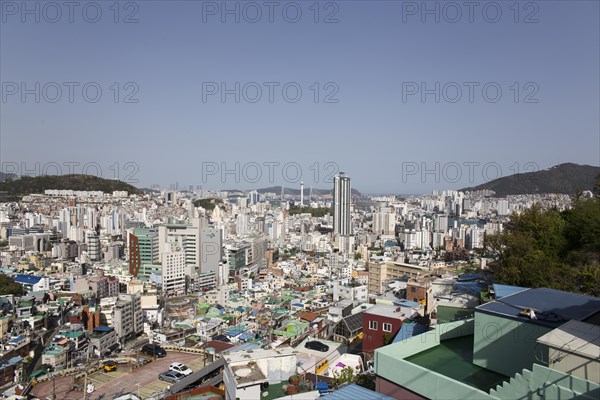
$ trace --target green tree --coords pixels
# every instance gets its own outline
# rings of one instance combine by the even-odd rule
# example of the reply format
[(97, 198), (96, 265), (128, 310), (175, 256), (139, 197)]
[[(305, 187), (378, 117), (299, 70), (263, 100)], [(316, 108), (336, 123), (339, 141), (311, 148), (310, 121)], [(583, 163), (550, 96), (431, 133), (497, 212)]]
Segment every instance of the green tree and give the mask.
[(21, 296), (25, 294), (25, 291), (21, 285), (6, 275), (0, 273), (0, 295), (9, 295), (11, 294), (17, 296)]
[(383, 346), (385, 346), (391, 344), (394, 338), (394, 336), (393, 334), (388, 332), (389, 333), (384, 333), (383, 338)]
[(375, 375), (366, 373), (357, 374), (353, 367), (348, 366), (343, 368), (340, 373), (336, 372), (334, 373), (335, 385), (338, 386), (344, 383), (355, 383), (363, 387), (373, 390), (375, 390)]
[(375, 380), (375, 374), (363, 373), (357, 375), (354, 381), (358, 385), (374, 391), (375, 391), (376, 387)]
[(334, 377), (336, 385), (340, 385), (344, 383), (353, 383), (355, 378), (355, 372), (353, 367), (347, 366), (342, 369), (341, 372), (334, 372)]
[(561, 212), (552, 209), (544, 210), (536, 206), (520, 214), (513, 214), (504, 232), (494, 235), (486, 235), (484, 241), (484, 253), (496, 261), (495, 271), (497, 280), (502, 283), (530, 287), (546, 287), (570, 291), (577, 291), (596, 296), (600, 295), (600, 213), (600, 198), (576, 199), (571, 209)]

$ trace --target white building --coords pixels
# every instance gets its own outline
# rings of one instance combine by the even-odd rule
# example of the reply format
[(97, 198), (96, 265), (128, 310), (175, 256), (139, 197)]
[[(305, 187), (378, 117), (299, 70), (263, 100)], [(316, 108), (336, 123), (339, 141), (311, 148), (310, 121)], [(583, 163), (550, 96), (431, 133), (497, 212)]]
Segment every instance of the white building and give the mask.
[(226, 400), (255, 400), (261, 398), (261, 388), (267, 384), (278, 384), (289, 379), (292, 375), (296, 374), (297, 357), (292, 347), (286, 347), (275, 350), (253, 350), (251, 355), (246, 351), (238, 351), (224, 356), (225, 363), (223, 377), (226, 392), (225, 396)]
[(186, 265), (186, 255), (182, 248), (174, 243), (165, 243), (162, 253), (162, 286), (164, 296), (184, 295), (186, 291), (186, 283), (187, 277), (191, 275), (191, 266)]

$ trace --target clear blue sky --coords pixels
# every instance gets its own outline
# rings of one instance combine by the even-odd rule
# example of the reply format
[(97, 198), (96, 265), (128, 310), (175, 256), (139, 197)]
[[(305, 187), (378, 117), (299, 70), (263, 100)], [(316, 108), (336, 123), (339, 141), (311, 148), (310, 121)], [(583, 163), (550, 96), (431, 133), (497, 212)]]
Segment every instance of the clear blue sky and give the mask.
[[(60, 12), (42, 2), (26, 2), (31, 9), (39, 8), (39, 23), (21, 4), (2, 0), (0, 59), (2, 88), (0, 157), (5, 173), (15, 168), (54, 173), (50, 163), (57, 163), (67, 173), (67, 162), (78, 162), (73, 171), (80, 172), (85, 163), (96, 163), (102, 171), (89, 167), (88, 172), (111, 179), (116, 173), (140, 187), (199, 184), (206, 188), (254, 188), (282, 184), (298, 187), (296, 176), (299, 166), (306, 187), (332, 187), (325, 179), (337, 167), (352, 177), (352, 186), (364, 192), (399, 193), (426, 193), (433, 189), (460, 188), (502, 175), (569, 162), (600, 165), (599, 1), (551, 1), (519, 2), (518, 14), (513, 1), (479, 2), (470, 15), (463, 3), (438, 2), (439, 16), (421, 13), (436, 6), (436, 2), (372, 1), (320, 2), (316, 17), (314, 1), (274, 2), (271, 24), (268, 5), (240, 1), (239, 24), (235, 14), (221, 15), (224, 3), (193, 1), (151, 1), (121, 2), (117, 17), (112, 1), (98, 1), (82, 9), (87, 2), (80, 2), (71, 15), (64, 5)], [(234, 95), (209, 94), (223, 83), (232, 88), (240, 82), (240, 101), (236, 104)], [(433, 90), (439, 81), (439, 104), (433, 92), (421, 98), (421, 82)], [(239, 161), (239, 176), (234, 172), (221, 177), (222, 166), (232, 170)], [(276, 82), (271, 103), (266, 82)], [(102, 90), (102, 97), (93, 104), (96, 85)], [(72, 103), (66, 82), (75, 82)], [(302, 89), (302, 97), (293, 104), (296, 86)], [(22, 98), (22, 84), (35, 92)], [(262, 87), (262, 96), (255, 104), (256, 85)], [(89, 81), (88, 94), (85, 99), (81, 88)], [(494, 103), (496, 88), (502, 89), (502, 96)], [(292, 23), (298, 9), (303, 12), (297, 23)], [(281, 88), (289, 82), (287, 101)], [(123, 103), (128, 94), (138, 103)], [(469, 84), (473, 89), (473, 102), (469, 101)], [(61, 96), (57, 99), (56, 85), (62, 87)], [(255, 182), (258, 164), (262, 178)], [(37, 104), (35, 82), (40, 82)], [(227, 2), (227, 7), (234, 10), (236, 2)], [(457, 100), (457, 87), (461, 88), (462, 97)], [(103, 14), (93, 23), (99, 8)], [(139, 22), (122, 23), (128, 17)], [(316, 101), (315, 82), (320, 83)], [(421, 169), (432, 170), (423, 177)]]

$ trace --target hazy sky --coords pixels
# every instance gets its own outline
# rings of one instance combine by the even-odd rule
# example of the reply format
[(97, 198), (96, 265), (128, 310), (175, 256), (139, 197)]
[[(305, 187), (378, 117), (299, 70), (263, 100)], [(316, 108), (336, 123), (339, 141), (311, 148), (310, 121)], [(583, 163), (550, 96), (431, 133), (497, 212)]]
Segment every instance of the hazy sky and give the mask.
[(0, 153), (3, 171), (30, 174), (80, 172), (125, 180), (140, 187), (199, 184), (206, 188), (259, 188), (273, 185), (331, 187), (328, 178), (339, 169), (352, 177), (352, 186), (364, 192), (415, 193), (467, 186), (519, 171), (542, 169), (563, 162), (600, 165), (599, 1), (474, 2), (339, 1), (253, 2), (151, 1), (121, 2), (14, 2), (1, 0), (2, 14), (0, 29), (1, 132)]

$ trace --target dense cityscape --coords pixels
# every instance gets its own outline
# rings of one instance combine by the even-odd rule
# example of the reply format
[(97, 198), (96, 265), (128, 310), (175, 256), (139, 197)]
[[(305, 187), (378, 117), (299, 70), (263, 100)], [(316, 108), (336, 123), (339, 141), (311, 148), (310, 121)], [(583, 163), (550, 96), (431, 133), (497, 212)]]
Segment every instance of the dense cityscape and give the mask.
[[(593, 398), (598, 389), (598, 332), (600, 328), (600, 298), (550, 288), (504, 285), (494, 275), (498, 260), (488, 254), (486, 241), (503, 233), (514, 217), (534, 210), (570, 211), (574, 202), (596, 202), (593, 192), (581, 192), (579, 201), (566, 194), (515, 195), (496, 198), (491, 190), (468, 192), (449, 190), (418, 196), (367, 196), (351, 188), (351, 177), (341, 172), (335, 176), (331, 191), (317, 194), (300, 182), (299, 195), (282, 186), (280, 192), (204, 190), (192, 187), (187, 190), (147, 190), (144, 194), (50, 189), (0, 205), (2, 294), (1, 339), (1, 382), (4, 392), (46, 399), (106, 398), (201, 399), (315, 398), (348, 392), (365, 399), (412, 398), (471, 398), (510, 399), (541, 390)], [(556, 380), (538, 388), (534, 382), (556, 376)]]
[(0, 0), (0, 400), (600, 400), (600, 0), (265, 0)]

